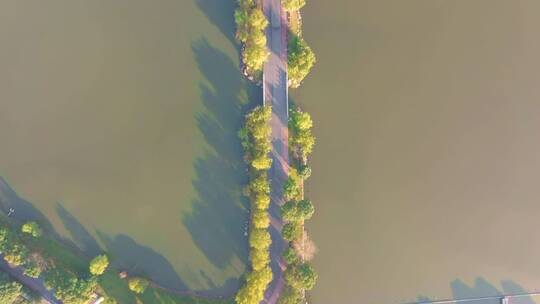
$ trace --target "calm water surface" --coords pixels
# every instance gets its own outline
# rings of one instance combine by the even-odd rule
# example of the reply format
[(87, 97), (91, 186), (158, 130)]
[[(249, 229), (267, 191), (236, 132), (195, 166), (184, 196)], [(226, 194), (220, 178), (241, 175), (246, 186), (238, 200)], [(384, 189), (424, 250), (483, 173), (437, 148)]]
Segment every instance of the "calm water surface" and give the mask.
[(424, 297), (433, 299), (482, 295), (540, 289), (540, 238), (536, 236), (540, 211), (540, 142), (537, 137), (540, 126), (540, 70), (538, 30), (540, 26), (540, 1), (477, 0), (333, 1), (311, 0), (304, 11), (304, 34), (318, 55), (319, 63), (295, 97), (314, 117), (318, 142), (313, 159), (313, 174), (307, 190), (317, 206), (317, 214), (308, 226), (320, 250), (315, 262), (321, 279), (312, 294), (313, 303), (402, 303)]
[(247, 247), (243, 229), (247, 216), (239, 187), (246, 182), (241, 151), (236, 135), (241, 122), (241, 108), (251, 90), (243, 81), (238, 70), (237, 50), (231, 39), (233, 2), (207, 1), (24, 1), (0, 1), (0, 134), (1, 150), (0, 155), (1, 197), (3, 208), (15, 207), (15, 216), (46, 218), (60, 235), (70, 239), (90, 256), (106, 249), (112, 254), (119, 267), (149, 276), (165, 286), (182, 290), (204, 290), (214, 293), (235, 292), (238, 278), (246, 271)]
[[(399, 303), (417, 300), (484, 295), (540, 289), (540, 240), (536, 237), (540, 212), (540, 144), (538, 140), (540, 101), (540, 39), (540, 3), (536, 1), (477, 0), (337, 1), (310, 0), (304, 14), (304, 34), (318, 55), (319, 63), (302, 88), (291, 95), (315, 117), (318, 144), (312, 161), (314, 172), (306, 190), (319, 208), (309, 227), (320, 251), (315, 261), (321, 280), (311, 294), (312, 303)], [(246, 99), (257, 94), (239, 78), (237, 52), (231, 40), (232, 0), (173, 1), (4, 1), (0, 2), (0, 154), (1, 198), (3, 209), (14, 205), (18, 217), (40, 217), (90, 256), (104, 249), (113, 253), (119, 267), (146, 274), (170, 287), (221, 293), (232, 292), (245, 269), (247, 247), (242, 230), (247, 216), (239, 187), (245, 182), (240, 149), (235, 135)]]

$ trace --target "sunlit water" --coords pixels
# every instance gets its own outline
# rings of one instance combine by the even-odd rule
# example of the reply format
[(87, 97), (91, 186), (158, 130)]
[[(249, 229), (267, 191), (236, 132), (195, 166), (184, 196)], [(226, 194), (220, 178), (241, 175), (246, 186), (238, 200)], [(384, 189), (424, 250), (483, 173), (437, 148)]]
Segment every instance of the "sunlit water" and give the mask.
[[(292, 93), (293, 98), (313, 115), (318, 143), (312, 161), (314, 174), (307, 184), (307, 193), (317, 205), (317, 214), (308, 226), (320, 250), (314, 262), (320, 274), (319, 284), (310, 294), (313, 303), (400, 303), (423, 299), (477, 296), (540, 289), (540, 240), (536, 237), (540, 212), (540, 144), (539, 59), (540, 2), (534, 1), (479, 0), (339, 1), (310, 0), (304, 12), (304, 34), (318, 56), (318, 64), (301, 89)], [(236, 134), (247, 97), (257, 100), (257, 93), (239, 77), (237, 49), (232, 42), (232, 0), (171, 1), (0, 1), (0, 155), (1, 197), (3, 208), (16, 207), (15, 216), (45, 218), (62, 237), (70, 239), (90, 256), (104, 249), (112, 254), (118, 267), (147, 275), (167, 286), (182, 290), (203, 290), (216, 294), (232, 293), (245, 269), (247, 245), (242, 233), (247, 216), (240, 193), (245, 176)]]
[(236, 134), (241, 123), (242, 107), (251, 89), (244, 83), (238, 69), (238, 52), (231, 39), (233, 2), (202, 1), (7, 1), (0, 1), (0, 176), (4, 179), (0, 188), (3, 208), (15, 207), (15, 217), (45, 217), (61, 236), (69, 238), (89, 256), (106, 249), (121, 269), (146, 275), (168, 287), (180, 290), (201, 290), (216, 294), (229, 294), (237, 289), (238, 279), (245, 271), (248, 245), (243, 233), (247, 214), (240, 187), (246, 182), (240, 146)]
[(540, 64), (539, 55), (540, 2), (495, 0), (321, 1), (309, 0), (304, 15), (304, 34), (318, 56), (318, 64), (301, 89), (294, 94), (296, 100), (313, 114), (318, 141), (313, 158), (313, 174), (307, 185), (308, 193), (317, 207), (317, 214), (308, 226), (320, 251), (314, 262), (320, 274), (319, 284), (311, 294), (313, 303), (402, 303), (424, 297), (434, 299), (494, 294), (540, 289), (540, 238), (537, 234), (540, 211), (540, 143), (538, 135), (540, 128)]

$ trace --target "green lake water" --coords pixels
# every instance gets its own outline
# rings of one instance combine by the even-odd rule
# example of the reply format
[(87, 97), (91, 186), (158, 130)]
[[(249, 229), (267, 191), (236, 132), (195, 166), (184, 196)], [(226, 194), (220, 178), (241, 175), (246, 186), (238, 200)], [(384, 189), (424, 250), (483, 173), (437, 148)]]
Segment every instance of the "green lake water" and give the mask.
[[(334, 1), (310, 0), (304, 11), (304, 35), (318, 56), (318, 64), (301, 89), (291, 92), (292, 98), (313, 115), (318, 143), (312, 158), (313, 174), (307, 185), (307, 194), (317, 206), (317, 213), (307, 226), (320, 251), (313, 262), (321, 278), (310, 296), (312, 303), (402, 303), (423, 299), (480, 296), (540, 289), (540, 241), (536, 236), (540, 211), (540, 144), (538, 137), (540, 110), (540, 39), (540, 2), (533, 0), (342, 0)], [(232, 37), (232, 0), (165, 1), (9, 0), (0, 1), (0, 201), (4, 210), (15, 207), (15, 218), (36, 218), (90, 256), (107, 249), (119, 268), (147, 275), (167, 287), (224, 295), (233, 293), (246, 267), (247, 243), (243, 235), (247, 214), (240, 190), (246, 179), (236, 132), (249, 99), (259, 101), (261, 92), (243, 81), (238, 69), (238, 51)]]
[[(318, 142), (312, 160), (313, 174), (307, 185), (307, 192), (318, 209), (308, 228), (320, 250), (314, 262), (321, 279), (311, 295), (312, 303), (404, 303), (420, 298), (439, 299), (489, 295), (540, 289), (540, 238), (536, 237), (540, 212), (540, 142), (538, 138), (540, 106), (540, 41), (537, 36), (540, 25), (540, 1), (496, 0), (321, 1), (311, 0), (304, 11), (304, 35), (318, 56), (318, 64), (301, 89), (294, 93), (295, 99), (313, 115)], [(522, 299), (522, 303), (531, 303), (532, 299)]]
[(4, 210), (14, 206), (16, 218), (36, 217), (46, 219), (62, 237), (69, 239), (90, 256), (104, 250), (110, 252), (119, 267), (135, 273), (145, 274), (165, 286), (181, 290), (202, 290), (212, 294), (229, 294), (237, 289), (238, 279), (245, 271), (248, 250), (243, 228), (248, 215), (240, 192), (245, 179), (241, 148), (235, 135), (241, 123), (242, 111), (250, 95), (257, 97), (257, 92), (243, 81), (238, 68), (238, 51), (232, 41), (232, 20), (233, 2), (205, 1), (13, 1), (0, 2), (0, 134), (1, 150), (0, 154), (1, 198)]

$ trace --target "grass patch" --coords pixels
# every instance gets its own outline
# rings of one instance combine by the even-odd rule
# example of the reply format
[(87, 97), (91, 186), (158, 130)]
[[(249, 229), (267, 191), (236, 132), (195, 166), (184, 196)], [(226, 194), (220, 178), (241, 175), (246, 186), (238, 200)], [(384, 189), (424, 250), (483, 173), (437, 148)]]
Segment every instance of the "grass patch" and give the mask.
[[(232, 304), (235, 302), (231, 299), (210, 299), (188, 296), (179, 296), (154, 287), (150, 287), (141, 295), (136, 295), (128, 289), (127, 281), (120, 278), (118, 272), (113, 269), (110, 269), (99, 277), (99, 281), (100, 293), (106, 296), (114, 299), (120, 304)], [(36, 251), (41, 253), (44, 258), (53, 260), (56, 266), (62, 267), (70, 270), (84, 277), (88, 275), (88, 270), (90, 259), (79, 253), (68, 245), (53, 237), (49, 236), (45, 233), (42, 237), (36, 238), (25, 237), (21, 238), (30, 251)], [(18, 225), (4, 215), (0, 213), (0, 224), (18, 233), (20, 229)]]

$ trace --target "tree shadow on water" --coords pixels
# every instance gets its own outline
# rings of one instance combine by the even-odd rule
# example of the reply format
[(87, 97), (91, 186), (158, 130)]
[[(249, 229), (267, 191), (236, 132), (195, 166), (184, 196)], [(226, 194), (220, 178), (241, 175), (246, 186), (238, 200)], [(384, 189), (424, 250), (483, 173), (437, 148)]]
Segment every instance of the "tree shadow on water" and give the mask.
[[(456, 299), (462, 299), (483, 297), (492, 296), (499, 296), (503, 294), (492, 284), (487, 281), (481, 277), (475, 279), (473, 286), (469, 286), (459, 279), (452, 281), (450, 285), (452, 290), (453, 298)], [(476, 301), (481, 304), (485, 304), (498, 303), (497, 301), (489, 300), (483, 301)]]
[(122, 234), (112, 237), (98, 230), (97, 232), (98, 237), (103, 244), (112, 261), (112, 266), (120, 270), (125, 270), (131, 275), (141, 276), (146, 277), (159, 285), (169, 289), (183, 291), (189, 289), (178, 275), (172, 265), (167, 259), (157, 252), (150, 248), (139, 244), (129, 236)]
[(8, 183), (4, 178), (0, 177), (0, 210), (8, 215), (10, 209), (14, 209), (14, 213), (10, 217), (19, 223), (31, 220), (39, 223), (41, 227), (45, 229), (50, 234), (59, 239), (61, 238), (45, 215), (30, 202), (20, 196)]
[[(452, 292), (452, 300), (461, 300), (460, 303), (469, 304), (500, 304), (502, 295), (503, 296), (523, 294), (528, 292), (518, 284), (510, 280), (505, 280), (501, 281), (502, 292), (482, 277), (477, 277), (472, 286), (467, 285), (466, 283), (459, 279), (452, 281), (450, 285)], [(531, 296), (520, 296), (518, 297), (511, 297), (508, 303), (515, 304), (534, 304), (536, 303)], [(432, 300), (426, 297), (420, 296), (418, 299), (418, 303), (431, 303)], [(484, 297), (492, 297), (494, 298), (488, 299), (475, 300)]]
[(99, 245), (96, 240), (80, 222), (59, 202), (56, 207), (56, 211), (66, 229), (70, 234), (72, 238), (73, 243), (77, 246), (79, 250), (89, 257), (93, 257), (101, 253), (102, 251)]
[(256, 101), (261, 90), (245, 82), (237, 66), (226, 54), (210, 45), (207, 40), (201, 39), (191, 45), (200, 71), (206, 81), (200, 83), (201, 99), (205, 109), (196, 115), (197, 124), (209, 147), (205, 154), (194, 161), (195, 178), (192, 182), (198, 196), (192, 200), (192, 211), (182, 214), (182, 221), (190, 232), (194, 241), (212, 264), (221, 269), (227, 268), (235, 256), (246, 264), (248, 253), (247, 239), (244, 235), (244, 228), (248, 218), (248, 199), (242, 196), (242, 189), (247, 183), (246, 167), (243, 161), (243, 152), (237, 133), (241, 126), (245, 109), (249, 106), (248, 99)]
[[(521, 294), (526, 292), (520, 285), (510, 280), (501, 281), (502, 292), (482, 277), (478, 277), (474, 282), (474, 286), (469, 286), (460, 280), (456, 280), (451, 283), (451, 287), (454, 299), (463, 299), (484, 297)], [(533, 304), (536, 302), (529, 296), (524, 296), (522, 297), (511, 297), (509, 303), (516, 304)], [(500, 299), (491, 299), (487, 300), (470, 301), (470, 303), (479, 304), (501, 304)]]
[(224, 36), (236, 46), (238, 47), (237, 43), (235, 39), (235, 33), (234, 12), (237, 6), (236, 0), (195, 0), (198, 7), (206, 16), (210, 22), (220, 29)]

